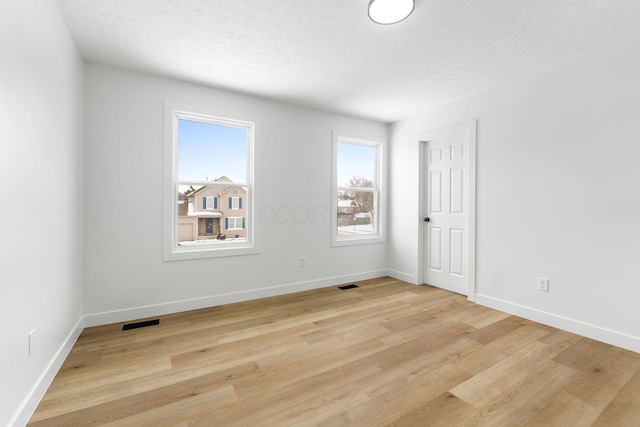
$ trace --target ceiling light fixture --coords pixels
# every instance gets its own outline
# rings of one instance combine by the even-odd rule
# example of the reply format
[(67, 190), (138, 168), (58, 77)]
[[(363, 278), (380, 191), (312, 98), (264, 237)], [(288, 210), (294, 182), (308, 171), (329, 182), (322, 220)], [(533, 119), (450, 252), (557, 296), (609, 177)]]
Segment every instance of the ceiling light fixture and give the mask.
[(368, 11), (369, 17), (373, 22), (384, 25), (393, 24), (401, 21), (407, 18), (413, 11), (415, 4), (414, 0), (371, 0), (369, 4)]

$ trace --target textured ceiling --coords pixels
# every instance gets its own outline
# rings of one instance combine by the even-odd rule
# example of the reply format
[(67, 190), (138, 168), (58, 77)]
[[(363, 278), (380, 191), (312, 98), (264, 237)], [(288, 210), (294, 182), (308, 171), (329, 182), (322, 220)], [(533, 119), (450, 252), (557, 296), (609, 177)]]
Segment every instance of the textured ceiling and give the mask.
[(321, 109), (388, 122), (406, 118), (440, 105), (493, 87), (523, 75), (574, 58), (587, 52), (640, 37), (640, 0), (417, 0), (413, 15), (397, 25), (382, 26), (372, 23), (367, 16), (367, 0), (55, 0), (86, 60), (180, 79)]

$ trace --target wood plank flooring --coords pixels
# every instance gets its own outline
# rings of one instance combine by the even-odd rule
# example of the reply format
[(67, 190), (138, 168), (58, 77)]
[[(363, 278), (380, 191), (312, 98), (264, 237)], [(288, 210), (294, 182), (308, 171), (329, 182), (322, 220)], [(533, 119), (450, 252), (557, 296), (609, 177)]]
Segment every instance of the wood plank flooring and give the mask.
[(160, 325), (123, 331), (120, 324), (85, 329), (29, 422), (31, 426), (388, 426), (640, 426), (640, 354), (632, 352), (467, 302), (465, 297), (427, 286), (414, 286), (388, 277), (358, 283), (359, 287), (343, 291), (334, 287), (159, 317)]

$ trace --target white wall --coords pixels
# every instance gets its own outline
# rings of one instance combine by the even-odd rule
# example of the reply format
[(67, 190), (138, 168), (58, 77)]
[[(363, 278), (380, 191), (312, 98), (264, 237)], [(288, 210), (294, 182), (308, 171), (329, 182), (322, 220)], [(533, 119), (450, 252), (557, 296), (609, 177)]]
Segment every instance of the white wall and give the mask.
[[(78, 333), (82, 316), (82, 150), (83, 62), (53, 1), (22, 0), (0, 2), (0, 115), (2, 136), (0, 142), (0, 281), (0, 426), (25, 423)], [(36, 329), (36, 352), (29, 358), (27, 335), (32, 328)]]
[[(451, 104), (432, 112), (394, 124), (391, 129), (391, 166), (389, 268), (418, 282), (417, 237), (422, 228), (418, 203), (418, 146), (416, 134), (477, 118), (477, 301), (486, 304), (640, 351), (640, 323), (638, 316), (638, 301), (640, 297), (640, 111), (640, 40), (606, 52), (599, 52), (548, 71), (529, 76), (502, 87)], [(538, 292), (536, 285), (537, 276), (550, 277), (550, 293)]]
[[(388, 129), (384, 124), (321, 112), (177, 81), (89, 63), (86, 68), (85, 225), (85, 311), (87, 325), (117, 321), (328, 285), (361, 278), (384, 275), (386, 264), (386, 244), (330, 248), (331, 157), (332, 129), (386, 138)], [(261, 215), (261, 253), (256, 255), (170, 262), (162, 262), (163, 130), (163, 104), (165, 100), (233, 112), (259, 118), (261, 130), (257, 140), (261, 154), (261, 205), (256, 208)], [(307, 258), (307, 267), (301, 269), (298, 259), (303, 256)]]

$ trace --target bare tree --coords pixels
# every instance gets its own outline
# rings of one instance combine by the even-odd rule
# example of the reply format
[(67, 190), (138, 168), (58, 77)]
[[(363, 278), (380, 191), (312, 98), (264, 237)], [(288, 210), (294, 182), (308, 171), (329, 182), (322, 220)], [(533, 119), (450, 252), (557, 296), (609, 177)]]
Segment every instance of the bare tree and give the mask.
[(348, 187), (353, 188), (353, 190), (344, 191), (341, 198), (352, 200), (356, 208), (356, 212), (361, 213), (370, 213), (373, 219), (374, 209), (374, 193), (367, 191), (359, 191), (354, 189), (361, 188), (374, 188), (373, 182), (363, 177), (353, 176), (355, 177), (350, 178), (347, 184)]

